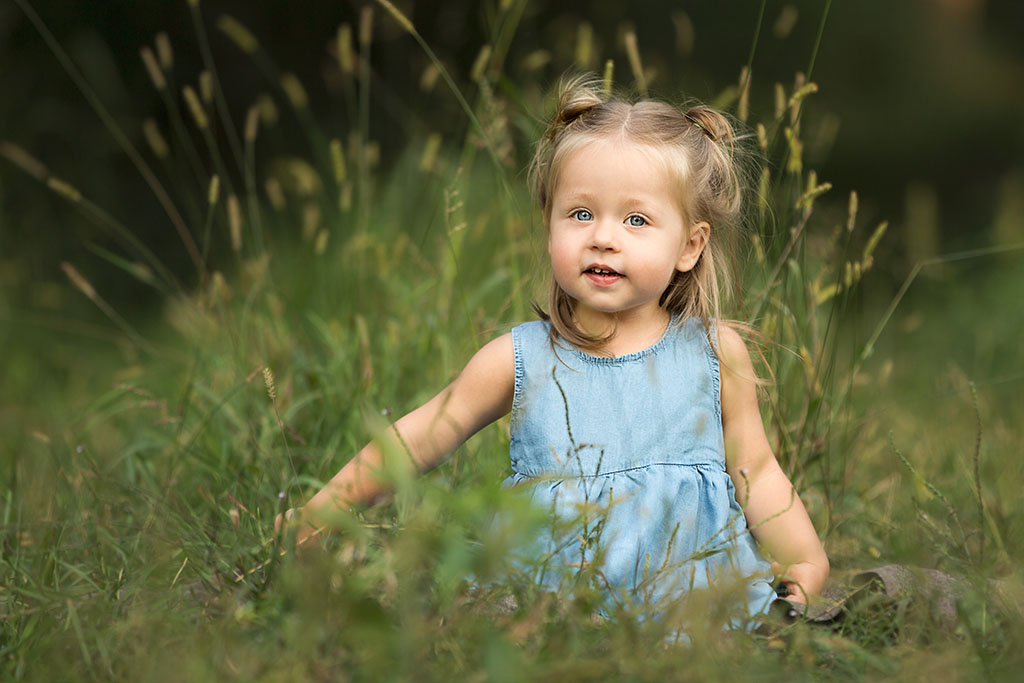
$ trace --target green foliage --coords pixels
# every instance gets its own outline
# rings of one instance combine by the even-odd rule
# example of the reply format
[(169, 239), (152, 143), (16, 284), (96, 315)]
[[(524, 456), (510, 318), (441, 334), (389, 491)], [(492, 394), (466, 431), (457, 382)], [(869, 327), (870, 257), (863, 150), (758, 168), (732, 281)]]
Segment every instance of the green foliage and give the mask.
[[(199, 6), (191, 7), (209, 91), (166, 97), (168, 132), (151, 130), (143, 167), (159, 163), (157, 197), (180, 196), (196, 272), (176, 275), (108, 214), (11, 144), (1, 154), (87, 214), (118, 240), (118, 252), (98, 252), (105, 262), (164, 296), (158, 320), (126, 321), (78, 271), (65, 269), (73, 289), (101, 311), (103, 344), (77, 357), (61, 344), (29, 339), (5, 347), (23, 365), (41, 347), (39, 392), (5, 425), (0, 582), (0, 671), (9, 679), (415, 679), (528, 680), (801, 678), (924, 675), (998, 676), (1019, 664), (1020, 614), (1006, 607), (1020, 591), (1021, 469), (995, 466), (999, 455), (1019, 453), (1013, 422), (1022, 405), (949, 369), (949, 390), (933, 409), (944, 423), (930, 445), (908, 446), (921, 438), (923, 404), (883, 403), (895, 382), (934, 381), (934, 371), (892, 366), (898, 349), (874, 349), (892, 316), (866, 304), (862, 288), (886, 229), (860, 220), (856, 194), (844, 198), (807, 168), (804, 112), (817, 89), (801, 75), (780, 94), (773, 117), (753, 127), (767, 164), (760, 176), (736, 317), (762, 331), (751, 338), (763, 362), (765, 418), (776, 454), (801, 493), (828, 548), (836, 575), (873, 563), (902, 562), (952, 570), (969, 578), (954, 628), (943, 630), (915, 595), (860, 600), (836, 630), (796, 622), (763, 636), (722, 633), (732, 615), (708, 595), (655, 619), (626, 604), (607, 618), (596, 617), (598, 566), (566, 578), (575, 588), (552, 595), (530, 585), (507, 561), (514, 548), (543, 530), (546, 517), (498, 485), (507, 472), (507, 424), (487, 428), (434, 473), (414, 480), (396, 468), (393, 500), (338, 516), (336, 532), (309, 554), (280, 554), (274, 515), (305, 500), (389, 420), (430, 398), (492, 334), (526, 318), (544, 274), (542, 229), (520, 179), (542, 101), (503, 72), (499, 55), (511, 40), (523, 3), (501, 2), (490, 41), (470, 84), (461, 84), (431, 52), (430, 62), (466, 109), (465, 141), (413, 136), (395, 165), (383, 171), (363, 113), (370, 85), (368, 29), (341, 28), (336, 70), (356, 108), (344, 134), (327, 134), (316, 124), (303, 89), (240, 23), (225, 16), (208, 38)], [(243, 125), (228, 120), (207, 40), (233, 42), (267, 80)], [(283, 111), (295, 115), (309, 149), (271, 151)], [(423, 41), (399, 9), (383, 1), (375, 21), (391, 21)], [(8, 388), (28, 393), (36, 379), (5, 367)], [(726, 105), (749, 95), (742, 83), (723, 90)], [(150, 57), (157, 74), (172, 83), (173, 65)], [(1001, 579), (999, 599), (988, 590), (990, 578)], [(198, 139), (211, 163), (199, 167)], [(1022, 360), (994, 342), (1005, 359)], [(677, 642), (683, 624), (690, 644)]]

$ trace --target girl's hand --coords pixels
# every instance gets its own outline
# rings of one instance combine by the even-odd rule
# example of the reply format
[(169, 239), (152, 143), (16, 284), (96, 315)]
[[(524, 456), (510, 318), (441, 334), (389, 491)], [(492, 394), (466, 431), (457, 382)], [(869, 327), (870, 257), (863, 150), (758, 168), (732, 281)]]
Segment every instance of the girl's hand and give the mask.
[[(275, 536), (281, 532), (282, 538), (291, 533), (295, 533), (295, 549), (299, 550), (310, 544), (314, 538), (320, 534), (321, 530), (313, 525), (309, 520), (305, 519), (303, 507), (291, 508), (276, 516), (274, 523)], [(282, 533), (282, 525), (284, 528)]]
[(773, 574), (788, 591), (788, 595), (783, 597), (792, 602), (807, 603), (810, 597), (821, 594), (829, 569), (820, 567), (808, 562), (800, 563), (784, 566), (777, 562), (772, 562), (771, 570)]

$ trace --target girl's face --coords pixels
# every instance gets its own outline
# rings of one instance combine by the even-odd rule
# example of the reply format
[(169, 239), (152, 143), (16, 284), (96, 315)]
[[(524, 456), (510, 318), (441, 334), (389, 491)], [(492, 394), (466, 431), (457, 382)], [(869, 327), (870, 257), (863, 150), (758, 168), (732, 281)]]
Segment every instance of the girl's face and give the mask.
[(576, 316), (585, 327), (599, 326), (613, 316), (620, 321), (634, 317), (663, 324), (667, 313), (657, 303), (676, 271), (692, 270), (707, 240), (708, 224), (687, 225), (670, 175), (647, 148), (634, 143), (599, 139), (586, 144), (565, 158), (551, 198), (548, 245), (555, 280), (562, 289), (577, 302)]

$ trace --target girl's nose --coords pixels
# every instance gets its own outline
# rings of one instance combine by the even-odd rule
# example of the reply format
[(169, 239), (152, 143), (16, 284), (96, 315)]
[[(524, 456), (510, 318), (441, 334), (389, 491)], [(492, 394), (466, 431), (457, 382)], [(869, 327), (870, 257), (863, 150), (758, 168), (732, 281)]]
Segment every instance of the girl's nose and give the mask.
[(591, 235), (591, 239), (593, 247), (602, 251), (609, 250), (617, 250), (618, 246), (617, 227), (613, 221), (598, 220), (594, 223)]

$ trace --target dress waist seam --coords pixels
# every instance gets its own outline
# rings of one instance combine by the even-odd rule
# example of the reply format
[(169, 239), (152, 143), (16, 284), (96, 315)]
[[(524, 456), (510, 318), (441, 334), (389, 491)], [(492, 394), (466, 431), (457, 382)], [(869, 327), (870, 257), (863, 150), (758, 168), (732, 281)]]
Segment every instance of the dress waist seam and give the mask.
[(518, 471), (513, 466), (512, 473), (531, 479), (548, 478), (569, 479), (594, 479), (643, 469), (654, 466), (684, 467), (696, 469), (717, 469), (725, 472), (724, 466), (720, 463), (710, 462), (683, 463), (679, 462), (652, 462), (625, 468), (601, 472), (594, 474), (584, 474), (568, 471), (553, 471), (534, 474)]

